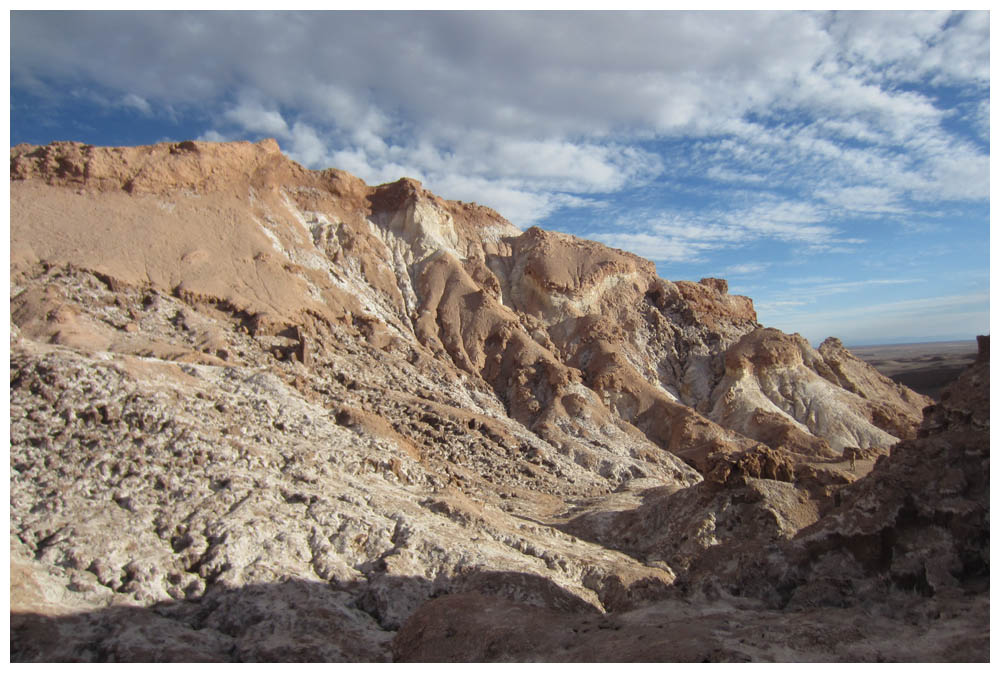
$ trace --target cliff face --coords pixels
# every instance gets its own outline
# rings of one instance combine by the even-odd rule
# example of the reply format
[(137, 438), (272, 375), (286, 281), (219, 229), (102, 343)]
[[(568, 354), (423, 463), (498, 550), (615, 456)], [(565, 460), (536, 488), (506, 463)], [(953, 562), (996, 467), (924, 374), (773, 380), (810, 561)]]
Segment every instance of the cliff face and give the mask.
[[(914, 433), (929, 399), (895, 385), (830, 340), (817, 351), (799, 337), (760, 327), (750, 299), (729, 295), (725, 281), (671, 282), (658, 278), (650, 262), (595, 243), (534, 228), (523, 233), (488, 208), (440, 199), (409, 178), (374, 188), (339, 170), (308, 171), (283, 156), (273, 140), (254, 144), (181, 143), (132, 148), (100, 148), (71, 143), (11, 149), (11, 499), (12, 599), (12, 648), (20, 658), (144, 658), (156, 633), (176, 634), (171, 658), (376, 660), (390, 656), (393, 633), (431, 596), (471, 592), (572, 614), (628, 610), (668, 596), (680, 570), (742, 542), (785, 540), (832, 508), (837, 490), (857, 479), (842, 458), (854, 446), (875, 458)], [(288, 610), (288, 603), (325, 606), (322, 618)], [(280, 624), (263, 637), (261, 623)]]

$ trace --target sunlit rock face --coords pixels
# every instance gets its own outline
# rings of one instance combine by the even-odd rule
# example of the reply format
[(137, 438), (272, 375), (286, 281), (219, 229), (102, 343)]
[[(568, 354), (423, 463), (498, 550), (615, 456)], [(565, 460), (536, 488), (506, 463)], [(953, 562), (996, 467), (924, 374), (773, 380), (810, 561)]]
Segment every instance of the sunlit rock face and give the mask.
[[(71, 142), (11, 149), (11, 639), (13, 660), (384, 661), (394, 659), (616, 659), (616, 640), (594, 640), (587, 623), (627, 625), (686, 611), (685, 634), (718, 633), (717, 608), (692, 607), (689, 596), (732, 602), (731, 573), (762, 567), (764, 550), (781, 544), (796, 564), (795, 587), (815, 587), (823, 532), (870, 506), (898, 453), (923, 450), (922, 410), (931, 401), (883, 378), (830, 339), (815, 351), (800, 337), (761, 327), (749, 298), (730, 295), (723, 279), (667, 282), (647, 260), (596, 243), (535, 228), (522, 232), (487, 207), (442, 200), (411, 179), (373, 187), (339, 170), (309, 171), (283, 156), (274, 142), (221, 144), (194, 142), (105, 149)], [(958, 587), (973, 573), (985, 520), (961, 519), (971, 542), (953, 544), (954, 530), (915, 532), (887, 514), (877, 527), (903, 537), (888, 568), (859, 562), (860, 578), (877, 583), (884, 572), (945, 595), (959, 564)], [(636, 649), (636, 658), (772, 659), (817, 654), (808, 635), (789, 635), (786, 650), (769, 651), (746, 632), (742, 641), (674, 650), (662, 639)], [(492, 647), (463, 649), (452, 638), (474, 623), (464, 609), (487, 621), (519, 615), (541, 627), (529, 648), (498, 622)], [(753, 611), (815, 605), (802, 588), (779, 600), (754, 586), (752, 573), (737, 609)], [(957, 476), (913, 474), (905, 487), (941, 494), (969, 488), (972, 467)], [(942, 406), (928, 417), (950, 425), (965, 412)], [(905, 638), (919, 639), (923, 627), (903, 624)], [(851, 659), (832, 648), (819, 658)], [(845, 451), (863, 457), (852, 471)]]

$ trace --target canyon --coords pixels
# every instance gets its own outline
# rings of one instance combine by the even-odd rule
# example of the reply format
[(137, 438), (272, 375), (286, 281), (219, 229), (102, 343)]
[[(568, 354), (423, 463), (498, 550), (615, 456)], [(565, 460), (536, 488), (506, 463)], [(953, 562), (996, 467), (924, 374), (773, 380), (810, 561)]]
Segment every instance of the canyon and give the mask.
[(11, 148), (10, 323), (11, 658), (15, 661), (983, 661), (989, 659), (989, 337), (980, 338), (978, 359), (935, 401), (885, 377), (831, 338), (815, 349), (803, 337), (760, 325), (750, 298), (729, 294), (726, 280), (664, 281), (647, 259), (562, 233), (516, 227), (488, 207), (441, 199), (410, 178), (374, 187), (340, 170), (305, 170), (268, 139), (255, 143), (184, 142), (112, 149), (69, 142)]

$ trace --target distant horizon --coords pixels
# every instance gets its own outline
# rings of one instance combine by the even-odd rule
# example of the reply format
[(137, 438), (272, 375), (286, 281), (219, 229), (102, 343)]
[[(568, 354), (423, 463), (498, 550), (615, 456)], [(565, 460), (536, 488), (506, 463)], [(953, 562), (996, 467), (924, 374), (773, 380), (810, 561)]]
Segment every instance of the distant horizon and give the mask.
[(113, 147), (185, 140), (277, 140), (283, 152), (309, 169), (340, 168), (374, 185), (411, 176), (440, 197), (488, 205), (523, 230), (533, 225), (593, 240), (649, 258), (665, 280), (725, 277), (732, 293), (752, 297), (760, 323), (819, 342), (829, 336), (860, 344), (953, 341), (959, 325), (978, 335), (989, 331), (990, 41), (988, 11), (352, 12), (115, 12), (11, 11), (10, 16), (10, 144), (47, 144), (57, 138)]
[(847, 349), (880, 346), (893, 346), (897, 345), (902, 346), (908, 345), (931, 344), (964, 343), (970, 343), (975, 347), (977, 343), (976, 336), (970, 339), (966, 338), (942, 339), (922, 340), (918, 339), (903, 341), (892, 341), (869, 343), (843, 343)]

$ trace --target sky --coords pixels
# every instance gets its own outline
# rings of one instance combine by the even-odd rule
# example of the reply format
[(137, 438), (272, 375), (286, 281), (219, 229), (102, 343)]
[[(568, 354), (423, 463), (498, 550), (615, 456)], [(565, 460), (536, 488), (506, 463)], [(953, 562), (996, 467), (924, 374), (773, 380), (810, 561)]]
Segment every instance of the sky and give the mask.
[(214, 141), (275, 138), (287, 155), (309, 168), (339, 167), (374, 185), (410, 176), (441, 197), (489, 205), (522, 229), (534, 226), (589, 238), (652, 259), (661, 277), (674, 280), (726, 277), (731, 293), (751, 296), (763, 325), (801, 334), (815, 344), (832, 335), (850, 345), (965, 339), (989, 332), (989, 12), (341, 12), (295, 13), (23, 12), (10, 13), (10, 144), (74, 140), (99, 145), (131, 145), (190, 139)]

